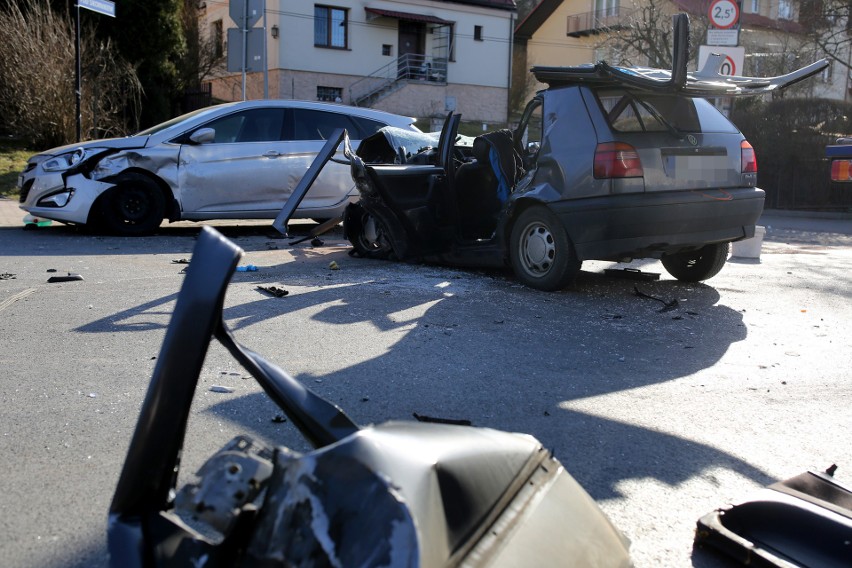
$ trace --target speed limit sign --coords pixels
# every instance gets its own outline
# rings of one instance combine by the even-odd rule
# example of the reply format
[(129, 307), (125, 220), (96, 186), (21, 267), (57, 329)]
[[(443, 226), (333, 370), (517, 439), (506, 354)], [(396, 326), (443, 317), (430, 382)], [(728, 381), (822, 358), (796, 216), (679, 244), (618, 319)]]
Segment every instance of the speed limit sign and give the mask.
[(729, 29), (733, 27), (738, 23), (740, 14), (738, 3), (734, 0), (713, 0), (710, 5), (709, 10), (709, 17), (711, 25), (715, 28), (720, 29)]

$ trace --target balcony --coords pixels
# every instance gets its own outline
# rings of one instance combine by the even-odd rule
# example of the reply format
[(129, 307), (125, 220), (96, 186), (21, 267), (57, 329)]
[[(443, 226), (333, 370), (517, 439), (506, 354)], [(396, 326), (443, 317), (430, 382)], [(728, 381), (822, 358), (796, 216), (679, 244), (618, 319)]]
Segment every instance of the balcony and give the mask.
[(600, 33), (609, 29), (618, 28), (626, 24), (629, 16), (633, 10), (627, 10), (620, 6), (605, 9), (571, 15), (567, 16), (567, 36), (572, 37), (581, 37), (588, 36)]

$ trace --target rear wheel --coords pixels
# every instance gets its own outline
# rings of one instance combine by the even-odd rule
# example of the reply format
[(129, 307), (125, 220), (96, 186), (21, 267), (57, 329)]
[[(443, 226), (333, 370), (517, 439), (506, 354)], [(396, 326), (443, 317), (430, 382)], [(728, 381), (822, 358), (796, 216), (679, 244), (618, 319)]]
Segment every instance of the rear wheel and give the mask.
[(344, 220), (345, 235), (359, 255), (366, 258), (385, 259), (389, 258), (393, 250), (387, 234), (387, 230), (382, 222), (370, 214), (359, 205), (352, 205), (347, 208)]
[(717, 243), (708, 245), (696, 250), (662, 256), (661, 262), (670, 275), (681, 281), (690, 282), (699, 282), (710, 278), (718, 274), (726, 262), (730, 247), (729, 243)]
[(558, 218), (548, 208), (537, 206), (532, 207), (521, 213), (512, 231), (510, 243), (510, 258), (515, 274), (522, 283), (533, 288), (548, 291), (558, 290), (566, 287), (576, 278), (582, 263), (577, 257), (570, 239)]
[(130, 174), (125, 176), (105, 195), (101, 204), (101, 221), (104, 227), (110, 232), (122, 235), (142, 235), (152, 233), (163, 221), (165, 209), (165, 199), (162, 192), (156, 182), (141, 174)]

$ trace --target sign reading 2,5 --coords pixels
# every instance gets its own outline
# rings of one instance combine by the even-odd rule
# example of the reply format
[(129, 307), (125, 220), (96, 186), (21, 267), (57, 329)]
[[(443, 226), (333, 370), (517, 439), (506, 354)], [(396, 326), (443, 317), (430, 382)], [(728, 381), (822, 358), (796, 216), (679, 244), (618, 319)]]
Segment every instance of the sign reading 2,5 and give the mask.
[(718, 29), (729, 29), (736, 25), (739, 19), (739, 7), (736, 1), (732, 0), (714, 0), (711, 4), (709, 10), (709, 16), (711, 25)]

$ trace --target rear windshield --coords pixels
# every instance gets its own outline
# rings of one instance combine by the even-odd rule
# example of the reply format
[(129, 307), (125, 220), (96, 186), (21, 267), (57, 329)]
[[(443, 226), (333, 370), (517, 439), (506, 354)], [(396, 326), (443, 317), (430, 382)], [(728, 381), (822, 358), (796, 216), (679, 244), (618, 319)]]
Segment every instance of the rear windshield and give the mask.
[(705, 100), (672, 95), (662, 95), (612, 90), (603, 90), (596, 93), (602, 107), (612, 129), (619, 132), (663, 132), (675, 130), (679, 132), (737, 132), (737, 130), (716, 108)]

